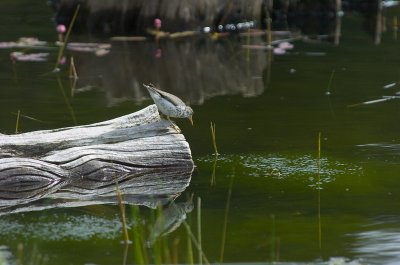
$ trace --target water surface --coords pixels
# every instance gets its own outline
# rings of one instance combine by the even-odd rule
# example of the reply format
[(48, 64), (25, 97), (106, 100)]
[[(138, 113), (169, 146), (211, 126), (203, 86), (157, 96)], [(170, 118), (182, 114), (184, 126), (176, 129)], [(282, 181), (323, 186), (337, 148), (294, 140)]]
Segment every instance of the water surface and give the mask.
[[(67, 51), (67, 59), (73, 54), (79, 78), (72, 97), (67, 65), (61, 66), (60, 74), (52, 74), (58, 50), (53, 44), (57, 37), (50, 19), (52, 13), (38, 4), (32, 7), (38, 10), (28, 15), (8, 0), (0, 10), (12, 10), (18, 17), (2, 16), (2, 41), (14, 41), (21, 36), (33, 36), (49, 42), (48, 62), (11, 62), (10, 53), (21, 49), (0, 49), (0, 133), (11, 134), (15, 132), (16, 113), (20, 110), (22, 114), (33, 118), (21, 118), (19, 131), (23, 132), (99, 122), (139, 110), (152, 103), (141, 83), (152, 82), (177, 95), (193, 106), (195, 127), (185, 120), (176, 121), (190, 145), (196, 166), (190, 185), (175, 201), (184, 202), (193, 192), (195, 209), (188, 214), (187, 221), (196, 232), (197, 198), (201, 198), (202, 247), (210, 263), (221, 261), (221, 249), (224, 244), (222, 260), (228, 263), (286, 262), (295, 264), (327, 262), (335, 257), (368, 264), (397, 264), (400, 255), (399, 238), (399, 151), (399, 102), (395, 100), (369, 105), (349, 107), (354, 104), (393, 95), (398, 91), (400, 53), (389, 24), (380, 45), (375, 44), (372, 36), (363, 29), (363, 17), (356, 13), (345, 14), (342, 21), (342, 34), (338, 46), (328, 42), (293, 41), (294, 48), (281, 56), (265, 51), (242, 48), (243, 44), (262, 44), (263, 38), (230, 37), (215, 40), (206, 36), (161, 41), (158, 45), (153, 41), (124, 43), (83, 36), (73, 36), (72, 40), (91, 42), (112, 43), (111, 52), (103, 56), (75, 51)], [(0, 216), (1, 251), (11, 264), (19, 255), (18, 245), (24, 245), (23, 255), (26, 260), (40, 256), (50, 264), (116, 264), (124, 261), (124, 246), (119, 243), (123, 238), (117, 205), (98, 205)], [(186, 229), (182, 226), (167, 236), (169, 242), (179, 239), (179, 261), (186, 262)], [(210, 121), (215, 122), (219, 157), (214, 160), (210, 129)], [(141, 206), (144, 220), (150, 221), (155, 210)], [(321, 132), (321, 160), (318, 168), (317, 134)], [(129, 225), (135, 226), (132, 207), (128, 207)], [(128, 249), (128, 265), (134, 262), (134, 251)], [(387, 14), (388, 20), (400, 10), (392, 9)], [(389, 89), (382, 88), (391, 83), (397, 83)]]

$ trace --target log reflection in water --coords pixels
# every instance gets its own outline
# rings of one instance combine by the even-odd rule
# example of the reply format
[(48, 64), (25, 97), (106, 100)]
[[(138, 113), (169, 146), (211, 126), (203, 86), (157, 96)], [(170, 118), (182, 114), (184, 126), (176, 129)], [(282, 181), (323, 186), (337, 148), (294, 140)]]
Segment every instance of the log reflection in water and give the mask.
[[(72, 181), (44, 197), (34, 200), (28, 198), (15, 200), (14, 199), (0, 200), (0, 215), (24, 212), (37, 211), (56, 208), (65, 208), (87, 206), (91, 205), (118, 204), (115, 184), (113, 180), (109, 181), (93, 181), (82, 178), (77, 178)], [(137, 205), (141, 205), (155, 209), (159, 204), (163, 205), (169, 202), (181, 194), (188, 186), (191, 180), (192, 168), (187, 168), (173, 169), (155, 170), (151, 172), (144, 171), (142, 175), (136, 175), (127, 174), (118, 176), (119, 184), (124, 204)], [(91, 187), (89, 183), (96, 184)]]

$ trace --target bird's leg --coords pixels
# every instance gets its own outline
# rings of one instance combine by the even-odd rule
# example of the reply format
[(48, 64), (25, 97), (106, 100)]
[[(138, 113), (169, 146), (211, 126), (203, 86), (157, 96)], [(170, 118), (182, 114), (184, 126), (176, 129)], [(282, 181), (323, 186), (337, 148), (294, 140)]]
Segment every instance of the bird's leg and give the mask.
[(181, 133), (181, 131), (179, 127), (170, 120), (169, 116), (165, 115), (166, 114), (159, 113), (160, 117), (166, 117), (166, 118), (170, 123), (173, 128), (178, 132), (176, 133)]
[(173, 123), (170, 119), (169, 116), (166, 116), (168, 120), (171, 124), (171, 126), (178, 132), (176, 133), (181, 133), (181, 131), (178, 126)]

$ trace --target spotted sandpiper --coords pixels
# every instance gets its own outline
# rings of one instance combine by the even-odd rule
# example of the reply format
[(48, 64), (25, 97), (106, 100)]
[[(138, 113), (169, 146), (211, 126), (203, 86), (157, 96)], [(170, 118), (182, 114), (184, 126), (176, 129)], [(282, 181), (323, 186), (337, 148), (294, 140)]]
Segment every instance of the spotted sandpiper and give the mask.
[(149, 93), (156, 105), (158, 109), (161, 113), (165, 115), (170, 122), (177, 131), (180, 132), (179, 128), (171, 121), (169, 117), (182, 118), (188, 118), (193, 126), (193, 122), (192, 118), (193, 112), (192, 108), (186, 105), (182, 100), (175, 96), (171, 94), (156, 88), (153, 84), (142, 84), (148, 89)]

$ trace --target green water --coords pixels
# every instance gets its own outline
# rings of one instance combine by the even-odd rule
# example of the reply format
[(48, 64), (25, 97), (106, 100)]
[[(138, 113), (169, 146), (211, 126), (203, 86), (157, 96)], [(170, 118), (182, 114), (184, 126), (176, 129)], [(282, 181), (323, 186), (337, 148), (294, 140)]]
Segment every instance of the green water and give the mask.
[[(53, 70), (57, 49), (50, 50), (48, 62), (10, 62), (9, 53), (17, 49), (0, 49), (0, 133), (14, 134), (17, 111), (36, 120), (21, 118), (19, 131), (24, 132), (98, 122), (133, 112), (153, 104), (140, 84), (144, 82), (160, 83), (162, 87), (191, 103), (195, 111), (193, 128), (186, 119), (177, 121), (191, 148), (196, 167), (189, 187), (176, 201), (181, 202), (194, 193), (194, 204), (201, 197), (202, 243), (204, 252), (210, 262), (220, 261), (223, 234), (226, 229), (223, 259), (226, 263), (281, 262), (305, 263), (327, 261), (334, 257), (341, 257), (370, 264), (396, 264), (400, 258), (399, 164), (399, 102), (395, 100), (376, 104), (349, 108), (350, 105), (395, 94), (399, 87), (384, 89), (385, 85), (399, 81), (399, 42), (393, 39), (389, 23), (380, 45), (374, 45), (372, 36), (363, 30), (361, 14), (346, 14), (342, 21), (342, 35), (339, 45), (294, 41), (295, 48), (285, 55), (273, 56), (264, 51), (243, 49), (240, 45), (248, 42), (246, 38), (227, 38), (213, 41), (205, 37), (160, 42), (161, 58), (155, 58), (155, 43), (112, 43), (111, 53), (100, 58), (91, 53), (67, 52), (75, 57), (79, 79), (76, 88), (91, 87), (71, 97), (66, 65), (62, 67), (58, 77), (48, 73)], [(57, 264), (121, 264), (124, 259), (124, 246), (120, 243), (123, 238), (117, 205), (105, 205), (22, 213), (0, 217), (0, 244), (12, 262), (21, 254), (25, 260), (41, 259), (38, 263)], [(34, 5), (29, 12), (10, 0), (0, 4), (2, 41), (13, 41), (22, 36), (33, 36), (53, 43), (57, 37), (51, 19), (52, 14), (43, 3)], [(186, 229), (182, 226), (167, 236), (169, 243), (179, 238), (178, 253), (180, 263), (186, 262)], [(215, 122), (217, 143), (220, 156), (214, 161), (210, 129), (210, 121)], [(318, 181), (317, 142), (319, 131), (321, 135), (320, 183)], [(187, 220), (196, 235), (196, 205)], [(127, 253), (128, 264), (135, 262), (134, 251), (130, 246)], [(149, 220), (152, 210), (141, 207), (141, 213)], [(80, 36), (79, 41), (108, 42)], [(387, 13), (388, 19), (400, 10), (393, 9)], [(259, 44), (262, 40), (252, 37), (251, 44)], [(23, 251), (18, 251), (18, 244), (24, 245)], [(129, 221), (131, 225), (131, 210), (128, 206)]]

